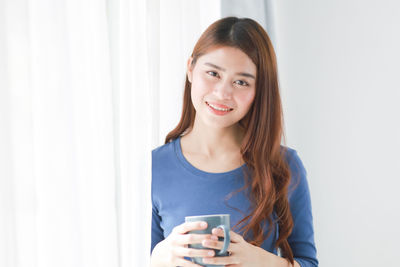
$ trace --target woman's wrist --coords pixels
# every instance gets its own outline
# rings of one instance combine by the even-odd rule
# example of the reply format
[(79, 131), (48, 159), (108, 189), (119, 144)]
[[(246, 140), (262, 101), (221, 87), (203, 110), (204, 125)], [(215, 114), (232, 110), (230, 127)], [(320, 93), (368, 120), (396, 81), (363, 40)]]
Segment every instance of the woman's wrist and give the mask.
[(158, 251), (159, 249), (158, 245), (160, 244), (157, 244), (154, 248), (151, 255), (150, 260), (150, 267), (163, 267), (162, 263), (159, 262), (158, 257), (159, 259), (158, 255)]
[(283, 258), (265, 250), (265, 260), (262, 262), (266, 262), (270, 265), (267, 266), (280, 267), (302, 267), (295, 261), (294, 260), (294, 265), (290, 264), (287, 259)]

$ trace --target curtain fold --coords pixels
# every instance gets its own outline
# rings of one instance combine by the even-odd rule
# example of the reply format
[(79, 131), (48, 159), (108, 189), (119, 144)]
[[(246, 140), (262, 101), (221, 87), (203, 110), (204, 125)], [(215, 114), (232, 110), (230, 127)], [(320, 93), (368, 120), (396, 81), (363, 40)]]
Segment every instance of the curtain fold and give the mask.
[(117, 261), (115, 199), (115, 178), (112, 106), (112, 90), (110, 82), (108, 37), (106, 23), (106, 8), (104, 4), (84, 1), (3, 1), (4, 18), (1, 30), (6, 58), (2, 63), (6, 76), (2, 79), (1, 92), (7, 97), (2, 101), (8, 103), (1, 129), (7, 132), (7, 138), (0, 141), (8, 162), (7, 167), (1, 170), (2, 183), (7, 184), (2, 194), (8, 206), (2, 213), (3, 229), (7, 238), (1, 238), (2, 246), (7, 252), (2, 255), (0, 265), (5, 266), (116, 266)]
[(176, 103), (169, 100), (182, 98), (185, 64), (188, 54), (176, 49), (180, 43), (186, 52), (190, 50), (194, 40), (208, 24), (219, 17), (219, 4), (209, 0), (201, 4), (196, 0), (163, 2), (156, 0), (110, 0), (106, 1), (80, 0), (2, 0), (0, 7), (0, 266), (15, 267), (48, 267), (58, 266), (113, 267), (148, 266), (150, 253), (151, 205), (150, 196), (151, 174), (151, 149), (162, 144), (166, 130), (173, 127), (172, 119), (177, 119)]
[(157, 43), (151, 43), (156, 37), (159, 26), (156, 22), (159, 14), (150, 8), (157, 8), (159, 1), (137, 1), (121, 0), (119, 1), (108, 1), (108, 14), (110, 38), (111, 64), (114, 110), (114, 132), (115, 146), (116, 176), (117, 187), (116, 204), (118, 226), (119, 266), (149, 266), (151, 217), (150, 194), (151, 170), (151, 148), (155, 141), (155, 137), (153, 129), (157, 115), (153, 110), (154, 102), (158, 93), (158, 58), (153, 56), (152, 52), (159, 49)]

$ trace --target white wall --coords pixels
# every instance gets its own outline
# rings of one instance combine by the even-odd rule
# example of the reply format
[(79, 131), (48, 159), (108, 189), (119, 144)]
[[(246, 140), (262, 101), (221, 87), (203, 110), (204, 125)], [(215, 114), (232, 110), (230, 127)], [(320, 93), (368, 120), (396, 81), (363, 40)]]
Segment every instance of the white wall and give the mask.
[(286, 1), (276, 1), (277, 49), (281, 85), (285, 110), (288, 145), (298, 150), (307, 170), (311, 189), (317, 249), (320, 262), (322, 267), (353, 266), (400, 266), (398, 256), (400, 233), (399, 185), (400, 175), (400, 104), (400, 82), (399, 78), (400, 46), (400, 2), (396, 1), (348, 0), (324, 1)]

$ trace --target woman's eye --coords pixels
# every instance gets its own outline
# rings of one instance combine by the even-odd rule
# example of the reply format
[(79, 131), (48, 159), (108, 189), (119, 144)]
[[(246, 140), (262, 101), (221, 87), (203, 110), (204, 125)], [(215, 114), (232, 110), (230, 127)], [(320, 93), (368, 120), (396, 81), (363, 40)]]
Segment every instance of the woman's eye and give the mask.
[(207, 73), (214, 77), (218, 76), (218, 73), (217, 73), (213, 71), (208, 71)]
[[(249, 84), (245, 81), (241, 80), (237, 80), (236, 82), (235, 80), (235, 83), (241, 86), (249, 86)], [(217, 77), (219, 76), (217, 72), (211, 71), (207, 71), (206, 73), (213, 77)]]
[(250, 85), (246, 82), (241, 80), (237, 80), (239, 81), (236, 81), (236, 83), (242, 86), (246, 86)]

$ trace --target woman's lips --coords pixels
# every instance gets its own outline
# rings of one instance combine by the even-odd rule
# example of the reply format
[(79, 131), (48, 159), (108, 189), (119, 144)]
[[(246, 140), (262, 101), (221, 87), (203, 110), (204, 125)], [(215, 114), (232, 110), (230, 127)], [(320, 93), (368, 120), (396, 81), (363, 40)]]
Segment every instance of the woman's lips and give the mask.
[(225, 109), (229, 109), (231, 110), (232, 108), (228, 106), (221, 104), (213, 102), (210, 102), (206, 101), (207, 104), (210, 104), (214, 106), (215, 107)]
[[(212, 107), (211, 105), (214, 105), (212, 104), (210, 105), (207, 101), (206, 103), (207, 105), (209, 110), (214, 114), (217, 115), (224, 115), (232, 111), (233, 109), (228, 107), (229, 110), (219, 110)], [(223, 104), (222, 106), (224, 106)]]

